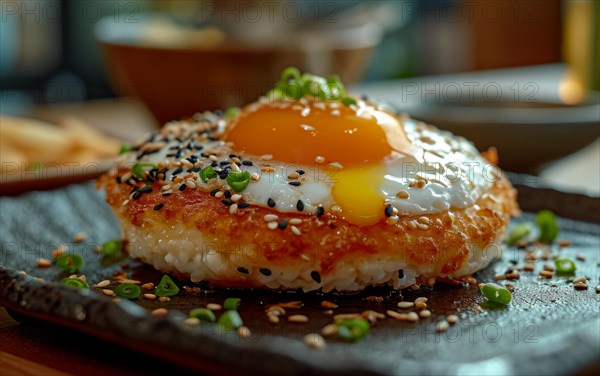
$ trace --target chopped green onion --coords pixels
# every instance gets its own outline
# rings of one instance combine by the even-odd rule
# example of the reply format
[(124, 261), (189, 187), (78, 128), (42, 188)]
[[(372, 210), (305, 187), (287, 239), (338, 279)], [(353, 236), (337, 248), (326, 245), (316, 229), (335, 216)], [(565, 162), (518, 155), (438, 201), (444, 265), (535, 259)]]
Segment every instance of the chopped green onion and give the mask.
[(226, 310), (238, 310), (241, 300), (240, 298), (228, 298), (224, 301), (223, 308)]
[(336, 323), (338, 328), (338, 335), (342, 340), (352, 342), (358, 341), (368, 334), (370, 327), (369, 322), (362, 318), (358, 319), (344, 320)]
[(116, 295), (122, 298), (130, 299), (134, 299), (138, 298), (141, 294), (141, 289), (138, 285), (126, 283), (119, 285), (115, 290)]
[(205, 183), (209, 180), (216, 177), (217, 176), (212, 166), (208, 166), (204, 168), (199, 172), (199, 175), (203, 182), (205, 182)]
[(80, 269), (83, 265), (83, 260), (81, 256), (76, 254), (66, 254), (58, 257), (56, 261), (56, 266), (65, 271), (76, 271)]
[(227, 177), (227, 182), (232, 189), (237, 193), (241, 192), (248, 186), (250, 179), (250, 172), (246, 171), (240, 172), (231, 171)]
[(567, 274), (572, 273), (576, 270), (576, 266), (575, 262), (571, 259), (566, 257), (559, 257), (555, 259), (554, 258), (554, 262), (556, 267), (556, 272), (559, 274)]
[(300, 80), (301, 74), (299, 70), (295, 67), (289, 67), (285, 69), (284, 69), (281, 74), (281, 81), (287, 81), (291, 79), (298, 81)]
[(345, 97), (343, 98), (342, 99), (342, 103), (347, 106), (353, 105), (357, 104), (357, 101), (353, 98), (349, 97)]
[(522, 223), (515, 226), (514, 226), (509, 235), (506, 241), (509, 245), (513, 245), (518, 241), (524, 238), (530, 234), (532, 228), (530, 223)]
[(133, 174), (137, 177), (141, 179), (145, 177), (145, 173), (144, 168), (148, 167), (155, 168), (156, 168), (156, 165), (152, 163), (148, 162), (138, 162), (133, 165), (132, 170)]
[(119, 155), (121, 155), (133, 150), (132, 145), (128, 143), (125, 143), (121, 145), (119, 151)]
[(544, 210), (537, 213), (536, 218), (536, 223), (540, 231), (539, 241), (546, 243), (550, 243), (555, 240), (559, 232), (559, 228), (557, 223), (555, 214), (551, 211), (547, 210)]
[(240, 113), (241, 109), (238, 107), (231, 107), (226, 110), (224, 115), (226, 119), (227, 118), (232, 118), (236, 116)]
[(108, 256), (116, 256), (120, 254), (123, 246), (122, 241), (118, 240), (114, 240), (116, 241), (108, 241), (103, 243), (101, 247), (101, 253)]
[(213, 322), (213, 324), (216, 320), (216, 318), (214, 312), (208, 309), (204, 308), (195, 308), (197, 309), (192, 309), (189, 313), (189, 317), (193, 317), (198, 319), (201, 321), (209, 322)]
[(166, 296), (173, 296), (178, 294), (179, 288), (168, 275), (164, 274), (156, 288), (155, 293), (156, 295), (161, 297)]
[(220, 316), (217, 322), (220, 326), (228, 330), (238, 329), (237, 328), (243, 325), (243, 322), (239, 314), (236, 310), (227, 310)]
[(268, 92), (268, 97), (273, 99), (278, 98), (285, 98), (293, 100), (297, 100), (303, 97), (311, 97), (320, 100), (340, 100), (346, 105), (356, 104), (356, 100), (346, 96), (344, 85), (337, 76), (330, 76), (326, 78), (306, 73), (302, 74), (296, 67), (289, 67), (283, 70), (280, 81), (276, 83), (275, 88)]
[(511, 301), (512, 297), (511, 293), (504, 287), (497, 284), (491, 283), (487, 283), (481, 287), (481, 291), (484, 296), (490, 301), (501, 304), (506, 305)]
[(77, 278), (72, 278), (68, 277), (70, 278), (65, 278), (61, 280), (61, 283), (67, 286), (75, 288), (82, 288), (87, 289), (90, 287), (89, 286), (86, 281), (81, 280), (83, 279)]

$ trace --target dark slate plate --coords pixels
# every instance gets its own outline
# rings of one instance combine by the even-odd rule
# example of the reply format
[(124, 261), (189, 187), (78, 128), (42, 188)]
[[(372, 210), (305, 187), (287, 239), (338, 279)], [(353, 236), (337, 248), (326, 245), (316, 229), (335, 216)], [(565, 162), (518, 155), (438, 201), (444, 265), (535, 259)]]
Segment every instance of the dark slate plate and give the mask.
[[(272, 293), (258, 291), (214, 290), (181, 282), (182, 292), (167, 303), (144, 300), (115, 302), (94, 291), (87, 292), (71, 289), (55, 283), (64, 277), (56, 268), (40, 269), (35, 267), (35, 260), (40, 257), (51, 258), (50, 253), (59, 244), (66, 243), (85, 258), (86, 263), (81, 272), (92, 282), (109, 279), (126, 264), (129, 277), (148, 282), (159, 282), (160, 274), (134, 260), (103, 260), (95, 251), (96, 245), (119, 237), (120, 231), (110, 210), (103, 202), (102, 195), (88, 184), (69, 186), (60, 190), (30, 193), (19, 197), (0, 197), (1, 252), (0, 257), (0, 304), (14, 312), (61, 325), (141, 351), (189, 369), (215, 374), (232, 373), (295, 375), (310, 373), (329, 374), (479, 374), (566, 374), (580, 372), (597, 367), (600, 353), (600, 295), (594, 291), (599, 282), (600, 224), (600, 203), (599, 199), (519, 185), (522, 208), (532, 211), (548, 208), (560, 213), (561, 239), (571, 240), (572, 246), (555, 251), (572, 258), (579, 254), (585, 256), (586, 262), (578, 261), (577, 276), (587, 275), (589, 290), (576, 292), (567, 278), (539, 279), (538, 273), (547, 261), (538, 261), (535, 272), (522, 272), (520, 280), (514, 282), (513, 302), (507, 307), (487, 305), (476, 287), (459, 287), (439, 284), (432, 290), (394, 292), (386, 289), (373, 289), (361, 294), (347, 295), (329, 295), (325, 298), (340, 304), (335, 313), (361, 312), (367, 308), (382, 312), (394, 308), (400, 299), (411, 300), (418, 296), (427, 296), (433, 316), (416, 324), (403, 323), (388, 318), (376, 324), (366, 339), (354, 344), (330, 341), (324, 350), (312, 350), (301, 341), (305, 334), (317, 331), (333, 320), (320, 306), (323, 296), (318, 294)], [(253, 334), (249, 339), (242, 339), (232, 332), (221, 332), (212, 324), (190, 327), (181, 322), (190, 309), (212, 302), (220, 303), (228, 296), (242, 297), (241, 315)], [(269, 303), (302, 300), (305, 306), (298, 310), (288, 310), (288, 314), (301, 313), (311, 317), (308, 324), (293, 324), (283, 320), (279, 325), (269, 324), (263, 310)], [(504, 273), (512, 259), (522, 262), (526, 252), (505, 246), (502, 259), (476, 275), (478, 281), (493, 281), (494, 275)], [(439, 319), (451, 313), (459, 314), (460, 322), (444, 333), (437, 333), (434, 326)], [(171, 312), (167, 318), (152, 317), (148, 310), (164, 306)], [(88, 233), (88, 239), (80, 244), (69, 243), (76, 232)], [(373, 295), (385, 297), (380, 303), (365, 299)], [(524, 213), (523, 217), (515, 221), (532, 220), (532, 214)], [(480, 304), (484, 312), (476, 311)]]

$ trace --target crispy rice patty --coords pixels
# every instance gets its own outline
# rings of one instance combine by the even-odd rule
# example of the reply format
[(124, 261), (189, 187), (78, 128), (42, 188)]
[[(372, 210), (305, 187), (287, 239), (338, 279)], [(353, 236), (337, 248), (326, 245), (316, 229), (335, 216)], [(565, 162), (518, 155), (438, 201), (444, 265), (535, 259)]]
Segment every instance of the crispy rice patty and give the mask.
[[(202, 189), (187, 190), (168, 197), (161, 196), (159, 183), (151, 184), (152, 190), (124, 206), (123, 201), (130, 199), (131, 187), (116, 182), (114, 173), (99, 178), (98, 186), (106, 188), (106, 200), (115, 212), (123, 228), (124, 238), (130, 241), (128, 249), (131, 256), (153, 265), (159, 270), (196, 281), (204, 280), (219, 286), (317, 290), (360, 290), (369, 285), (387, 284), (397, 288), (402, 288), (434, 278), (440, 280), (459, 279), (485, 267), (501, 252), (500, 243), (511, 214), (517, 213), (516, 192), (504, 176), (500, 176), (478, 200), (476, 204), (465, 208), (454, 208), (434, 214), (400, 217), (397, 223), (391, 225), (384, 220), (374, 225), (359, 226), (346, 222), (330, 211), (323, 215), (275, 212), (266, 208), (252, 205), (230, 212), (231, 207)], [(277, 215), (277, 222), (286, 221), (286, 230), (267, 228), (265, 217), (268, 213)]]

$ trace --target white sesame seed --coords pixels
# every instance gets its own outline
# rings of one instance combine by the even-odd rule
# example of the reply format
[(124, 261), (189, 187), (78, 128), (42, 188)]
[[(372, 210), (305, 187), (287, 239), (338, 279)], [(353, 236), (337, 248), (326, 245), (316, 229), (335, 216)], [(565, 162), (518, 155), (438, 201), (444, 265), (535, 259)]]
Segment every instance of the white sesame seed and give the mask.
[(449, 325), (447, 321), (441, 321), (437, 323), (435, 328), (437, 332), (442, 332), (447, 330), (449, 326)]
[(234, 202), (235, 202), (239, 201), (242, 197), (242, 195), (240, 194), (234, 194), (231, 196), (231, 200)]
[(318, 156), (315, 158), (315, 162), (320, 164), (325, 162), (325, 158), (322, 156)]
[(300, 126), (302, 130), (309, 132), (311, 132), (315, 131), (315, 128), (309, 125), (303, 124), (300, 125)]
[(326, 337), (330, 337), (336, 335), (338, 330), (338, 329), (337, 325), (333, 324), (329, 324), (322, 328), (320, 332), (322, 336)]
[(278, 228), (278, 223), (276, 222), (268, 222), (267, 224), (267, 228), (271, 230), (274, 230)]
[(47, 268), (51, 266), (52, 265), (50, 260), (44, 258), (40, 258), (36, 260), (36, 263), (37, 267), (42, 268)]
[(75, 243), (79, 243), (85, 241), (87, 238), (87, 234), (84, 232), (78, 232), (73, 236), (73, 240)]
[(271, 160), (274, 157), (270, 154), (265, 154), (261, 156), (260, 155), (260, 159), (264, 160), (265, 161)]
[(582, 277), (580, 277), (573, 280), (573, 284), (578, 283), (583, 283), (587, 282), (587, 278), (584, 276)]
[(419, 297), (417, 298), (416, 298), (414, 302), (415, 302), (415, 304), (419, 303), (420, 302), (426, 303), (428, 300), (428, 298), (426, 297)]
[(103, 294), (108, 296), (112, 296), (114, 295), (114, 291), (109, 289), (103, 289), (102, 292)]
[(291, 227), (291, 231), (296, 235), (298, 236), (302, 235), (302, 233), (297, 227), (292, 225)]
[(400, 190), (396, 195), (397, 198), (406, 199), (410, 198), (409, 197), (409, 193), (407, 191), (403, 190)]
[(424, 216), (422, 216), (417, 219), (417, 220), (419, 223), (426, 224), (430, 224), (430, 222), (431, 222), (429, 218)]
[(267, 314), (268, 320), (272, 323), (276, 324), (280, 322), (278, 315), (272, 314), (268, 313), (270, 314)]
[(293, 225), (300, 224), (302, 223), (302, 219), (298, 218), (293, 218), (288, 221), (289, 223), (289, 224)]
[(288, 179), (298, 179), (300, 175), (299, 174), (298, 172), (293, 172), (288, 175)]
[(242, 338), (249, 338), (251, 337), (251, 333), (250, 329), (244, 326), (240, 326), (237, 330), (238, 335)]
[(397, 304), (398, 308), (406, 309), (411, 308), (415, 305), (414, 304), (413, 302), (402, 301)]
[(223, 191), (219, 191), (215, 193), (214, 197), (219, 198), (223, 197), (224, 196), (224, 192)]
[(600, 285), (598, 287), (597, 285), (595, 289), (596, 293), (600, 293)]
[(428, 230), (429, 228), (429, 226), (421, 223), (416, 223), (416, 227), (420, 229), (421, 230)]
[(256, 182), (257, 181), (260, 179), (260, 175), (257, 173), (252, 173), (251, 176), (251, 180)]
[(426, 310), (423, 310), (419, 312), (419, 316), (423, 318), (427, 318), (431, 316), (431, 311), (424, 309)]
[(308, 346), (312, 348), (319, 349), (323, 349), (326, 345), (326, 343), (323, 337), (316, 333), (308, 333), (304, 338), (304, 343)]
[(122, 202), (122, 206), (126, 206), (129, 202), (129, 199), (127, 199)]
[(221, 310), (222, 308), (223, 307), (219, 304), (215, 303), (210, 303), (208, 304), (207, 304), (206, 308), (210, 310)]
[(454, 324), (458, 323), (459, 319), (457, 315), (450, 315), (446, 317), (447, 322), (451, 325), (455, 325)]
[(270, 222), (277, 221), (279, 217), (277, 215), (273, 214), (267, 214), (263, 217), (266, 222)]
[(185, 184), (188, 188), (193, 189), (197, 186), (196, 185), (194, 181), (190, 179), (185, 179)]
[(188, 318), (183, 321), (185, 324), (191, 326), (195, 326), (199, 325), (200, 321), (198, 318), (192, 317), (190, 318)]
[(415, 221), (411, 220), (412, 221), (408, 221), (407, 225), (410, 229), (414, 230), (417, 229), (417, 223), (416, 225)]
[(427, 303), (426, 303), (422, 301), (418, 301), (420, 302), (416, 302), (415, 305), (416, 308), (423, 309), (427, 308)]
[(104, 280), (94, 285), (94, 287), (100, 288), (104, 288), (110, 285), (110, 281), (108, 280)]
[(166, 296), (162, 296), (157, 299), (161, 302), (168, 302), (172, 299), (171, 298)]
[(302, 117), (307, 117), (310, 113), (311, 111), (309, 107), (306, 107), (302, 109), (301, 114)]
[(165, 191), (171, 189), (171, 184), (165, 184), (167, 185), (163, 185), (161, 188), (162, 191)]
[(168, 310), (165, 308), (159, 308), (152, 311), (151, 310), (151, 315), (157, 317), (164, 317), (168, 315)]
[(399, 216), (395, 215), (392, 215), (386, 219), (386, 223), (390, 225), (394, 225), (394, 224), (398, 223), (399, 219)]
[(229, 212), (230, 214), (234, 214), (237, 210), (238, 209), (238, 205), (234, 203), (235, 204), (232, 204), (229, 208)]
[(407, 315), (407, 321), (415, 322), (419, 320), (419, 315), (415, 312), (409, 312)]
[(308, 317), (304, 315), (296, 314), (298, 315), (292, 315), (288, 317), (288, 321), (290, 322), (297, 323), (305, 323), (309, 321)]
[(341, 113), (340, 112), (338, 109), (333, 109), (335, 110), (332, 110), (330, 114), (333, 116), (340, 116)]
[(232, 171), (237, 172), (241, 172), (241, 170), (237, 164), (235, 163), (230, 163), (230, 164)]

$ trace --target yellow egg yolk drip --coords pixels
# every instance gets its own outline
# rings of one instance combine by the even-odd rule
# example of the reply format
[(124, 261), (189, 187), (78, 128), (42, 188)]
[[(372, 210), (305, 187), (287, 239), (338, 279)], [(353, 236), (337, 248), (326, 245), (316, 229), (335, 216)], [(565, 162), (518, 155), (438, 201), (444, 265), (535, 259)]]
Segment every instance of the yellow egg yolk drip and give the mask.
[[(253, 110), (244, 110), (230, 126), (225, 138), (238, 152), (258, 155), (271, 155), (274, 160), (311, 166), (318, 164), (336, 162), (343, 167), (332, 177), (335, 182), (332, 191), (333, 199), (342, 209), (342, 217), (349, 222), (360, 225), (370, 225), (376, 223), (384, 217), (384, 196), (381, 187), (385, 173), (384, 162), (395, 153), (411, 154), (412, 146), (396, 117), (382, 111), (377, 111), (371, 107), (362, 109), (362, 116), (357, 115), (359, 111), (342, 105), (334, 109), (328, 106), (315, 106), (314, 101), (308, 104), (290, 103), (284, 108), (270, 104), (264, 104)], [(298, 104), (298, 109), (291, 108)]]

